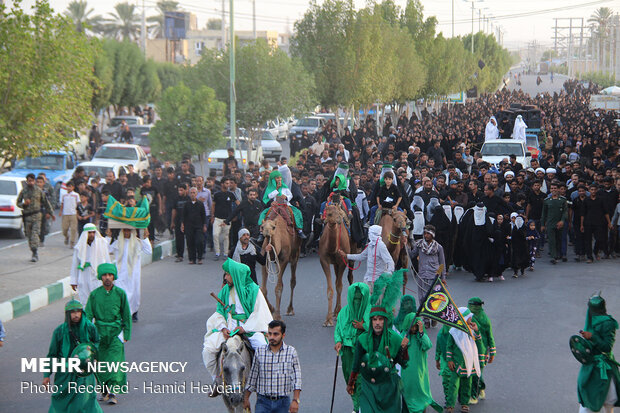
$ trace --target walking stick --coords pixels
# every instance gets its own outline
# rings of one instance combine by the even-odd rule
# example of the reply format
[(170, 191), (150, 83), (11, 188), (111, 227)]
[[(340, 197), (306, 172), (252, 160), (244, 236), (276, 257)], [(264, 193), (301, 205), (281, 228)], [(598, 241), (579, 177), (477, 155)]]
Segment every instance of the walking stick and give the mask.
[(336, 384), (338, 368), (339, 360), (339, 353), (337, 353), (337, 357), (335, 367), (334, 379), (332, 393), (331, 402), (330, 413), (333, 413), (333, 409), (335, 393)]

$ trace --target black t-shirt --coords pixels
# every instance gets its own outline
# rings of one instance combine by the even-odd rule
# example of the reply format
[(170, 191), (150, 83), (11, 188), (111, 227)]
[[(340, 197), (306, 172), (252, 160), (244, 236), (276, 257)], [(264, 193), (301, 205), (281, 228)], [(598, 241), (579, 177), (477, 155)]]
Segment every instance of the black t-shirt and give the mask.
[(384, 208), (392, 208), (396, 203), (401, 196), (401, 195), (396, 185), (392, 184), (389, 188), (385, 185), (381, 186), (378, 193), (378, 197), (380, 201), (381, 206)]
[(178, 181), (175, 179), (171, 180), (166, 180), (163, 185), (163, 194), (166, 198), (166, 205), (170, 206), (174, 205), (175, 201), (178, 196)]
[(159, 192), (156, 187), (151, 186), (150, 188), (146, 188), (142, 187), (140, 192), (142, 196), (147, 198), (151, 211), (154, 210), (158, 210), (159, 206), (159, 198), (158, 196)]
[(537, 220), (541, 219), (543, 206), (543, 202), (547, 195), (541, 191), (537, 194), (532, 190), (527, 196), (527, 202), (530, 207), (530, 210), (528, 218), (530, 219)]
[(215, 204), (214, 211), (214, 218), (227, 219), (229, 215), (233, 208), (233, 203), (235, 202), (236, 198), (232, 192), (226, 191), (221, 191), (213, 194), (213, 203)]
[(114, 181), (114, 182), (110, 184), (106, 183), (102, 186), (102, 192), (106, 191), (113, 197), (117, 200), (120, 200), (123, 196), (123, 188), (121, 184), (117, 181)]
[(606, 225), (605, 215), (606, 213), (604, 204), (604, 200), (600, 197), (595, 198), (593, 201), (590, 197), (585, 199), (585, 208), (584, 225), (589, 226), (602, 226)]
[(179, 225), (182, 221), (184, 214), (184, 209), (186, 202), (190, 202), (190, 198), (187, 196), (179, 196), (177, 195), (175, 206), (176, 213), (175, 220), (175, 225)]
[(188, 186), (188, 190), (191, 185), (194, 175), (188, 172), (189, 173), (185, 174), (181, 172), (182, 173), (177, 174), (176, 181), (177, 179), (178, 183), (186, 183)]

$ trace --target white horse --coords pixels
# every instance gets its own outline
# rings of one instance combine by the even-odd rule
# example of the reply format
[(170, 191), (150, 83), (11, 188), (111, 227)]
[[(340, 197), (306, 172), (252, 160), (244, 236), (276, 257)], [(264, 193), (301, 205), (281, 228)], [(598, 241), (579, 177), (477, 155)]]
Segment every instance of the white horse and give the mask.
[(245, 388), (252, 364), (253, 359), (248, 342), (242, 339), (239, 335), (235, 335), (222, 344), (220, 351), (217, 357), (217, 367), (218, 383), (223, 385), (224, 392), (222, 396), (229, 413), (243, 413), (243, 397)]

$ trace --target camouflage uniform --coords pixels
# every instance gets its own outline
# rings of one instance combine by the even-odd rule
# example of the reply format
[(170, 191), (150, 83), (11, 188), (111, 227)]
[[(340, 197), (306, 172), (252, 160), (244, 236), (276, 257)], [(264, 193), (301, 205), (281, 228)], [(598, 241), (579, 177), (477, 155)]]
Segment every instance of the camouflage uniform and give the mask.
[[(37, 250), (39, 245), (41, 225), (41, 220), (42, 216), (41, 211), (43, 207), (47, 211), (54, 211), (49, 201), (43, 191), (35, 185), (31, 187), (26, 185), (19, 194), (17, 200), (17, 206), (22, 208), (22, 213), (24, 224), (25, 234), (29, 242), (29, 246), (33, 253), (33, 257), (37, 254)], [(27, 198), (31, 201), (29, 205), (25, 206), (24, 202)]]

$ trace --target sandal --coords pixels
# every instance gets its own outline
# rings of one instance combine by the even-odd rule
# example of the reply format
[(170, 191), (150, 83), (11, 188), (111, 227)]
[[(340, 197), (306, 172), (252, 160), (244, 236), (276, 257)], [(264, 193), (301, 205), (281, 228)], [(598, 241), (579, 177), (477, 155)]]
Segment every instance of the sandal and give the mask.
[(462, 405), (461, 408), (461, 413), (469, 413), (470, 411), (469, 406), (467, 405)]

